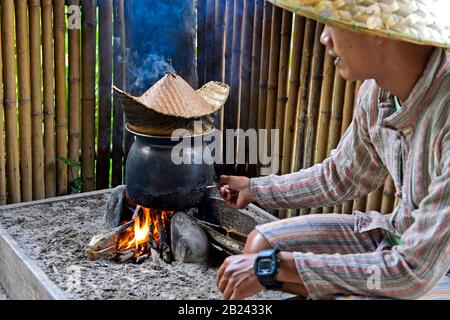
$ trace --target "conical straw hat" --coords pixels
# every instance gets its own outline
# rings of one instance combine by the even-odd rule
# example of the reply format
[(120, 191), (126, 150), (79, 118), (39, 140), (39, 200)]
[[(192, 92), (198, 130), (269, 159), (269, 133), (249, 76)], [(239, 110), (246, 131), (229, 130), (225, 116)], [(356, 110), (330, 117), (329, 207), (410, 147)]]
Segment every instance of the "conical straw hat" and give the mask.
[(200, 118), (214, 113), (222, 108), (228, 98), (229, 92), (229, 86), (219, 82), (209, 82), (200, 89), (196, 91), (180, 76), (173, 73), (168, 73), (143, 94), (139, 97), (135, 97), (117, 88), (113, 88), (119, 96), (124, 100), (128, 99), (143, 108), (151, 110), (162, 115), (187, 119), (191, 119)]
[(376, 35), (380, 35), (390, 38), (419, 44), (450, 48), (450, 42), (450, 0), (329, 0), (325, 1), (319, 0), (268, 0), (276, 5), (284, 8), (306, 17), (341, 27)]

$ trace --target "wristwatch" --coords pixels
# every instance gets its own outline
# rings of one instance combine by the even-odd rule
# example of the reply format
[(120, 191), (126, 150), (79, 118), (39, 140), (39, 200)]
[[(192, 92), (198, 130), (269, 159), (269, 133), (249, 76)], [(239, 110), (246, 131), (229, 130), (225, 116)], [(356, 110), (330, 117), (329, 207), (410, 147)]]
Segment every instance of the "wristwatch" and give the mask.
[(257, 277), (259, 281), (265, 288), (270, 290), (277, 289), (281, 288), (282, 282), (275, 280), (275, 276), (277, 275), (279, 266), (279, 261), (278, 254), (280, 250), (276, 248), (274, 249), (264, 250), (259, 253), (254, 263), (254, 270)]

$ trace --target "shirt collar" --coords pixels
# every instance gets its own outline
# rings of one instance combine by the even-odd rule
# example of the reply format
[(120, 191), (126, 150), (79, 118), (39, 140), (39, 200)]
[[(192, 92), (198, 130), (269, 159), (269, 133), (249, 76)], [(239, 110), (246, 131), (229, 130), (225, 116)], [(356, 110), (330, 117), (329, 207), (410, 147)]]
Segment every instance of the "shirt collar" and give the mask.
[[(434, 89), (433, 82), (436, 78), (436, 74), (443, 61), (446, 59), (447, 55), (444, 49), (436, 47), (432, 53), (423, 74), (419, 79), (406, 101), (402, 104), (402, 108), (400, 111), (396, 112), (384, 119), (383, 124), (384, 125), (397, 128), (402, 128), (416, 124), (417, 119), (427, 104), (428, 98)], [(389, 104), (393, 107), (393, 95), (381, 88), (378, 97), (378, 106)]]

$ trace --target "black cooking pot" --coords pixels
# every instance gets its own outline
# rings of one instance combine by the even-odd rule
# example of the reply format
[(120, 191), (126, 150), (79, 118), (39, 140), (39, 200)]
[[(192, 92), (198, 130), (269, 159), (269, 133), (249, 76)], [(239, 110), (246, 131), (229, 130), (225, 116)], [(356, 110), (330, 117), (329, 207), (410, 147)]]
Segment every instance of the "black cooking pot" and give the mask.
[[(212, 131), (204, 135), (178, 138), (151, 136), (136, 133), (127, 128), (136, 138), (129, 152), (126, 163), (126, 187), (129, 197), (136, 203), (147, 208), (176, 211), (196, 207), (208, 194), (207, 186), (213, 184), (214, 172), (214, 166), (203, 161), (195, 163), (195, 159), (200, 159), (207, 147), (204, 138), (214, 132)], [(179, 158), (173, 161), (173, 151), (180, 149), (181, 141), (184, 160), (181, 164)]]

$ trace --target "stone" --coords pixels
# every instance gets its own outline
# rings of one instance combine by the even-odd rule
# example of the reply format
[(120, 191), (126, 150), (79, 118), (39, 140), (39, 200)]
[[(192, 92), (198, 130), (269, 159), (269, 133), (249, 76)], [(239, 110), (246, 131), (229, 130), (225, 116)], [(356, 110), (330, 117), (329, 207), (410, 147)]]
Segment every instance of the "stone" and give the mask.
[(108, 199), (107, 205), (102, 219), (103, 225), (105, 229), (112, 229), (120, 225), (122, 214), (123, 209), (124, 211), (125, 189), (125, 185), (120, 185), (115, 188), (111, 193)]
[(191, 216), (183, 212), (177, 212), (173, 217), (171, 223), (171, 246), (175, 261), (185, 263), (196, 263), (203, 264), (207, 263), (209, 243), (207, 235)]

